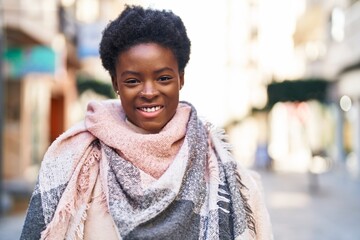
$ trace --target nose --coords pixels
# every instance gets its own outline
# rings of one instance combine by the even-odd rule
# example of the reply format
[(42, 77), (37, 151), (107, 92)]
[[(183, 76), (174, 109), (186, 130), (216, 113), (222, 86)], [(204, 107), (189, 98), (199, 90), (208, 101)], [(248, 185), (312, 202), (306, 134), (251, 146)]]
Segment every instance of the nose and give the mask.
[(144, 98), (151, 99), (158, 95), (158, 91), (155, 85), (156, 84), (151, 81), (144, 83), (144, 86), (140, 93), (140, 96)]

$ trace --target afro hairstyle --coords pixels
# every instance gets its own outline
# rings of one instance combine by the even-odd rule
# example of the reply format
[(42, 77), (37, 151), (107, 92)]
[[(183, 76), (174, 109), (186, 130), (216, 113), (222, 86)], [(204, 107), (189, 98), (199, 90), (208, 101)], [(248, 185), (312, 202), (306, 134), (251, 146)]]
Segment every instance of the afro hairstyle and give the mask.
[(191, 43), (187, 35), (186, 29), (180, 17), (176, 15), (171, 11), (150, 9), (150, 8), (145, 9), (140, 6), (131, 6), (127, 5), (120, 15), (116, 19), (112, 21), (105, 27), (100, 44), (99, 52), (103, 67), (108, 71), (111, 77), (115, 77), (116, 73), (115, 67), (119, 54), (136, 45), (143, 43), (156, 43), (171, 50), (175, 56), (177, 60), (179, 71), (183, 72), (190, 58), (190, 49)]

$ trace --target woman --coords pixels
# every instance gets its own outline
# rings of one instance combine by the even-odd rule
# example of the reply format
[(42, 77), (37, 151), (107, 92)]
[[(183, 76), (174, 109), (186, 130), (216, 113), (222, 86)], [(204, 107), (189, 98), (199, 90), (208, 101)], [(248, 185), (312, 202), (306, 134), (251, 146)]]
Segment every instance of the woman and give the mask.
[(184, 83), (184, 70), (190, 56), (190, 42), (181, 19), (169, 11), (161, 11), (128, 5), (121, 14), (105, 28), (100, 45), (100, 55), (104, 67), (110, 74), (113, 86), (120, 99), (89, 103), (85, 120), (64, 133), (51, 145), (44, 157), (36, 187), (31, 200), (21, 239), (110, 239), (272, 239), (271, 227), (260, 189), (253, 177), (233, 160), (221, 133), (213, 128), (211, 124), (200, 121), (193, 106), (185, 102), (179, 102), (179, 92)]

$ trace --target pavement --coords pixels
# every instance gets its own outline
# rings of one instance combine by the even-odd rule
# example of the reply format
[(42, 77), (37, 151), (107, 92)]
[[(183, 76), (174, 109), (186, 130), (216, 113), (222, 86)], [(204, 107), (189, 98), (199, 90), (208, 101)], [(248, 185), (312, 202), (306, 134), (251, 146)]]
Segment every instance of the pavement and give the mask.
[(25, 216), (25, 214), (23, 213), (19, 213), (15, 214), (12, 214), (8, 216), (0, 218), (0, 239), (3, 240), (16, 240), (20, 238), (20, 236)]
[(360, 240), (360, 180), (351, 177), (345, 170), (337, 169), (331, 171), (317, 175), (310, 175), (306, 173), (287, 173), (263, 171), (258, 171), (262, 177), (265, 199), (270, 215), (272, 222), (274, 238), (276, 240)]
[[(320, 174), (316, 177), (303, 173), (276, 172), (272, 171), (258, 170), (262, 178), (265, 200), (271, 217), (274, 235), (275, 240), (360, 240), (360, 180), (351, 178), (349, 174), (342, 170), (333, 170), (329, 172)], [(26, 211), (22, 210), (0, 218), (0, 240), (14, 240), (19, 238)]]

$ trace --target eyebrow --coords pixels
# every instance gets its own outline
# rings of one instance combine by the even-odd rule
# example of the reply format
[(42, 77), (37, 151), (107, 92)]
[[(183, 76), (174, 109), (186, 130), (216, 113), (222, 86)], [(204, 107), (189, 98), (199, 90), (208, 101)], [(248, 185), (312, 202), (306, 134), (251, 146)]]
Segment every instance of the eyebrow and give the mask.
[[(157, 74), (158, 74), (164, 71), (170, 71), (175, 73), (175, 70), (172, 68), (168, 67), (164, 67), (162, 68), (155, 71), (153, 71)], [(128, 70), (127, 70), (123, 72), (122, 71), (121, 76), (123, 76), (128, 74), (140, 76), (141, 74), (139, 72)]]
[(169, 67), (166, 67), (162, 68), (158, 70), (155, 71), (155, 73), (160, 73), (164, 71), (168, 71), (175, 72), (174, 69), (173, 69)]
[(133, 71), (128, 70), (123, 72), (122, 71), (121, 76), (123, 76), (129, 74), (134, 75), (138, 75), (139, 77), (140, 73)]

